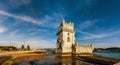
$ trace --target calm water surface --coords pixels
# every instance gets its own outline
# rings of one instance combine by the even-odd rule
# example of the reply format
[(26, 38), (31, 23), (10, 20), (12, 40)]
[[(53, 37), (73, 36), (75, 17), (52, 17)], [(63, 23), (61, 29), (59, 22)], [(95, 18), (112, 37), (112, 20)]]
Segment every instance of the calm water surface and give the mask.
[[(25, 63), (27, 62), (23, 63), (17, 63), (13, 65), (20, 65), (18, 64), (25, 65), (32, 65), (30, 64), (35, 65), (100, 65), (98, 64), (90, 64), (83, 61), (81, 61), (77, 59), (76, 59), (73, 57), (63, 57), (52, 55), (48, 55), (44, 57), (45, 59), (40, 61), (34, 60), (28, 63), (29, 62)], [(101, 55), (102, 56), (109, 57), (113, 58), (120, 59), (120, 52), (94, 52), (94, 54)]]
[(115, 59), (120, 59), (120, 52), (94, 52), (94, 54), (101, 55), (106, 57), (117, 58)]

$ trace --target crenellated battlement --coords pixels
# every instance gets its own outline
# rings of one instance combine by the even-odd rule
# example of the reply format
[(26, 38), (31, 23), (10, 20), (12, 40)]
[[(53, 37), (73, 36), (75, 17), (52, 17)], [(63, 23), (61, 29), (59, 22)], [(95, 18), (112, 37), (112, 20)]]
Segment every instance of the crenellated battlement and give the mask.
[(58, 26), (58, 31), (60, 27), (61, 29), (61, 26), (64, 30), (65, 27), (65, 29), (69, 29), (74, 30), (74, 23), (70, 22), (70, 23), (65, 22), (65, 20), (63, 19), (61, 24)]
[(65, 31), (74, 33), (74, 23), (70, 22), (70, 23), (65, 22), (65, 20), (63, 19), (61, 24), (58, 26), (58, 30), (57, 34), (58, 34), (62, 31)]

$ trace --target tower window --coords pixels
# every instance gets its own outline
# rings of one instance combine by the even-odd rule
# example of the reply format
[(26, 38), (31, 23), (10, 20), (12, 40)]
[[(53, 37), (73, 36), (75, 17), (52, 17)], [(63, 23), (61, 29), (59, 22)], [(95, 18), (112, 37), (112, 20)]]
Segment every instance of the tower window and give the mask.
[(69, 33), (68, 34), (69, 36)]
[(68, 36), (67, 41), (68, 42), (70, 42), (70, 38)]

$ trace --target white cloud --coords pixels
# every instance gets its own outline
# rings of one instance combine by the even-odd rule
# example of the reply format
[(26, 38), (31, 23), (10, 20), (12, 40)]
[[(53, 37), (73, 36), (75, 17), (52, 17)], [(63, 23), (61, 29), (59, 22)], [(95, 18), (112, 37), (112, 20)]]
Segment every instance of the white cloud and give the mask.
[(12, 31), (7, 37), (10, 38), (14, 38), (19, 39), (23, 37), (23, 35), (21, 34), (16, 34), (20, 31), (17, 30)]
[(32, 36), (37, 34), (39, 32), (30, 32), (32, 33), (28, 33), (31, 35), (32, 35)]
[(94, 25), (97, 21), (98, 20), (87, 21), (89, 20), (85, 21), (79, 25), (80, 30), (81, 29), (85, 29), (90, 27)]
[(41, 26), (46, 27), (57, 28), (58, 25), (64, 17), (66, 15), (64, 15), (60, 13), (54, 13), (50, 15), (46, 15), (42, 18), (40, 18), (40, 20), (35, 19), (29, 16), (25, 16), (21, 15), (23, 16), (18, 15), (20, 16), (12, 14), (2, 10), (0, 10), (0, 15), (2, 16), (6, 16), (6, 18), (9, 17), (13, 18), (17, 20), (21, 20), (25, 22), (29, 22), (34, 24), (43, 25)]
[(82, 38), (82, 40), (95, 39), (99, 39), (112, 36), (115, 35), (120, 34), (120, 31), (119, 30), (117, 31), (105, 33), (93, 34), (86, 32), (84, 32), (79, 30), (78, 32), (86, 35)]
[(5, 11), (1, 10), (0, 11), (0, 15), (1, 15), (14, 18), (15, 19), (24, 20), (22, 21), (29, 22), (35, 24), (42, 24), (42, 22), (40, 22), (40, 21), (28, 16), (20, 16), (14, 15)]
[[(56, 45), (56, 40), (53, 39), (52, 40), (45, 40), (45, 39), (41, 39), (41, 38), (38, 39), (38, 38), (32, 38), (30, 39), (30, 38), (24, 38), (24, 37), (19, 38), (19, 40), (14, 38), (14, 37), (13, 40), (0, 40), (0, 42), (1, 44), (0, 45), (10, 45), (10, 42), (11, 42), (11, 45), (19, 47), (23, 44), (26, 46), (26, 45), (30, 45), (33, 50), (33, 48), (55, 48), (55, 45)], [(25, 43), (23, 41), (25, 41)], [(8, 39), (8, 38), (5, 38)], [(15, 36), (14, 36), (15, 37)], [(22, 39), (21, 39), (22, 38)]]
[(4, 16), (0, 16), (0, 23), (5, 22), (8, 18)]
[(4, 41), (10, 40), (14, 40), (12, 41), (19, 40), (23, 40), (27, 37), (23, 37), (23, 34), (17, 34), (18, 30), (14, 30), (16, 31), (13, 31), (9, 33), (5, 34), (1, 34), (0, 36), (0, 40), (6, 40)]
[(78, 32), (84, 35), (82, 38), (80, 36), (79, 39), (81, 42), (79, 43), (86, 44), (91, 43), (97, 48), (101, 48), (114, 47), (119, 47), (120, 45), (120, 40), (119, 42), (120, 37), (119, 39), (120, 35), (120, 30), (113, 31), (113, 30), (110, 32), (111, 31), (107, 32), (109, 31), (105, 32), (105, 31), (102, 33), (95, 34), (81, 31)]
[(39, 39), (29, 39), (25, 41), (27, 42), (26, 43), (30, 45), (31, 46), (33, 47), (31, 48), (55, 48), (56, 42), (57, 41), (53, 39), (51, 40)]
[(41, 32), (46, 30), (39, 29), (36, 31)]
[[(32, 49), (33, 48), (55, 48), (56, 42), (55, 44), (56, 40), (52, 39), (48, 39), (37, 37), (33, 36), (35, 37), (30, 37), (23, 34), (16, 34), (20, 31), (18, 30), (14, 30), (16, 31), (12, 31), (11, 33), (3, 35), (0, 35), (0, 45), (10, 45), (10, 41), (11, 43), (11, 45), (19, 47), (23, 44), (26, 45), (30, 45)], [(25, 43), (22, 42), (25, 41)]]
[(65, 13), (64, 15), (61, 13), (54, 13), (50, 15), (46, 15), (42, 18), (41, 19), (42, 22), (44, 22), (44, 25), (42, 26), (48, 27), (57, 28), (58, 24), (60, 24), (60, 23), (65, 16)]
[(0, 27), (0, 33), (3, 33), (7, 31), (7, 29), (3, 27)]

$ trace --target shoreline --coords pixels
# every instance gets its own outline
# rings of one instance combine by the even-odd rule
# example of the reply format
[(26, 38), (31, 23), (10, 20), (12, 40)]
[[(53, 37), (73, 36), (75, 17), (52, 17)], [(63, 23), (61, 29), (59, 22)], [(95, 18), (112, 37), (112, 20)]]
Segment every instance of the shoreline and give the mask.
[[(112, 65), (120, 62), (120, 59), (113, 58), (107, 57), (101, 55), (93, 54), (85, 54), (87, 53), (83, 54), (84, 53), (80, 54), (76, 54), (78, 55), (74, 54), (73, 57), (75, 58), (82, 61), (89, 63), (100, 65)], [(68, 55), (63, 55), (60, 57), (64, 58), (69, 57), (69, 55), (67, 56)], [(120, 65), (120, 64), (119, 63), (119, 65)]]
[[(8, 52), (6, 53), (5, 52), (0, 55), (1, 57), (6, 57), (6, 56), (12, 57), (6, 60), (5, 62), (4, 61), (2, 65), (12, 65), (14, 62), (28, 62), (32, 60), (37, 59), (38, 60), (40, 59), (40, 57), (42, 57), (43, 56), (43, 53), (37, 53), (32, 51), (17, 51), (17, 52)], [(18, 59), (21, 59), (21, 60), (18, 60)], [(21, 58), (22, 58), (22, 59)]]
[(104, 65), (112, 65), (120, 62), (120, 59), (117, 59), (103, 56), (95, 54), (92, 56), (79, 56), (76, 58), (80, 59), (84, 60), (84, 61), (97, 64)]
[[(81, 64), (79, 63), (83, 64), (81, 63), (87, 64), (91, 64), (89, 65), (96, 64), (100, 65), (100, 64), (104, 65), (108, 64), (107, 65), (113, 64), (112, 65), (116, 63), (120, 62), (120, 59), (116, 59), (102, 56), (101, 55), (93, 54), (84, 54), (78, 55), (80, 54), (73, 56), (60, 56), (62, 57), (59, 56), (57, 60), (56, 57), (56, 54), (51, 55), (47, 55), (44, 53), (29, 52), (22, 52), (20, 53), (14, 53), (8, 54), (8, 56), (12, 56), (13, 57), (9, 59), (2, 64), (3, 65), (11, 65), (17, 63), (28, 63), (33, 62), (40, 63), (38, 62), (45, 63), (53, 63), (58, 64), (56, 63), (58, 59), (59, 61), (60, 60), (58, 63), (63, 63), (67, 61), (69, 58), (70, 61), (69, 62), (77, 64), (75, 63), (79, 64), (77, 63)], [(54, 62), (51, 61), (54, 60)]]

